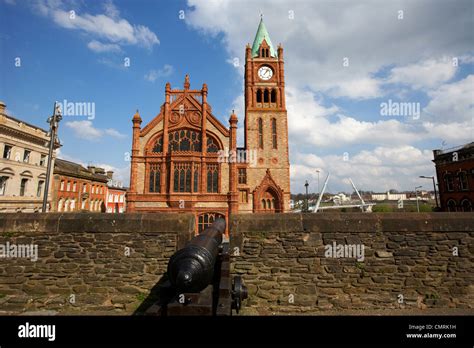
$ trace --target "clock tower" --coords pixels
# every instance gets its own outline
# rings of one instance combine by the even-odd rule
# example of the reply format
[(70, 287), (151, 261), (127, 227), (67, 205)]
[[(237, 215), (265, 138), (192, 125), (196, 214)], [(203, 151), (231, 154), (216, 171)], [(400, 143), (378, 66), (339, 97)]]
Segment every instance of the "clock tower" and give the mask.
[(253, 45), (246, 46), (245, 78), (245, 149), (255, 154), (256, 161), (247, 165), (247, 183), (252, 199), (248, 207), (254, 212), (284, 212), (289, 210), (290, 190), (288, 136), (287, 112), (285, 102), (285, 91), (283, 49), (280, 44), (276, 50), (271, 41), (263, 20), (261, 19)]

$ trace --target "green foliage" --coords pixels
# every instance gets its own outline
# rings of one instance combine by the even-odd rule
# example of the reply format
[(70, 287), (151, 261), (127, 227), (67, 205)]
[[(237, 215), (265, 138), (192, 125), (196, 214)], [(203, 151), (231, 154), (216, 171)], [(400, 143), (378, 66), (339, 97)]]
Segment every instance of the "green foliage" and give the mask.
[(393, 208), (389, 205), (385, 204), (378, 204), (374, 206), (373, 205), (372, 210), (374, 212), (393, 212)]
[(143, 302), (145, 300), (146, 296), (146, 294), (142, 293), (140, 293), (136, 295), (137, 300), (141, 302)]

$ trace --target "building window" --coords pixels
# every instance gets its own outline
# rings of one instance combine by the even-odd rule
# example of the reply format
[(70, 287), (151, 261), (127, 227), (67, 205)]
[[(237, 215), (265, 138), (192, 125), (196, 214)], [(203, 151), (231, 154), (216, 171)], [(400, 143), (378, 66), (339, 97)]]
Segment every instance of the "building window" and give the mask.
[(447, 201), (447, 211), (450, 212), (456, 212), (457, 208), (456, 210), (456, 202), (452, 199), (451, 199)]
[(225, 219), (224, 215), (217, 213), (205, 213), (198, 216), (198, 233), (202, 233), (206, 227), (210, 226), (215, 220), (219, 218), (223, 218)]
[(276, 103), (276, 89), (272, 89), (271, 94), (271, 103)]
[(163, 139), (161, 135), (156, 141), (153, 147), (152, 152), (156, 153), (160, 153), (163, 152)]
[(160, 184), (160, 164), (153, 164), (150, 166), (149, 179), (149, 192), (152, 192), (159, 193), (161, 189)]
[(37, 197), (41, 197), (44, 184), (44, 181), (40, 180), (38, 183), (37, 193)]
[(174, 170), (174, 192), (191, 192), (191, 163), (181, 163), (177, 162), (179, 163), (175, 163)]
[(87, 191), (87, 184), (83, 184), (83, 193), (86, 193)]
[(219, 146), (214, 138), (208, 136), (207, 141), (207, 152), (212, 153), (217, 153), (219, 150)]
[(20, 191), (20, 196), (24, 196), (26, 191), (28, 179), (25, 178), (21, 180)]
[(238, 183), (241, 184), (246, 184), (247, 182), (246, 168), (239, 168), (238, 171)]
[(463, 199), (461, 202), (461, 208), (463, 212), (471, 212), (472, 210), (472, 205), (469, 199)]
[(23, 162), (25, 163), (29, 163), (31, 152), (30, 150), (24, 150)]
[(5, 159), (10, 159), (12, 148), (12, 146), (8, 145), (5, 144), (4, 148), (3, 157)]
[(71, 187), (71, 183), (69, 182), (68, 181), (66, 187), (67, 187), (66, 191), (70, 191)]
[(64, 187), (65, 183), (63, 179), (60, 184), (60, 191), (64, 191)]
[(462, 171), (458, 174), (460, 185), (460, 189), (464, 191), (468, 190), (468, 180), (467, 173), (466, 171)]
[(247, 190), (241, 190), (240, 193), (240, 203), (248, 203), (248, 194)]
[(201, 135), (199, 132), (191, 130), (186, 130), (182, 129), (169, 133), (169, 152), (176, 151), (189, 151), (200, 152), (202, 147), (201, 144)]
[(60, 199), (58, 203), (58, 212), (61, 212), (63, 209), (63, 199)]
[(454, 179), (452, 174), (445, 174), (445, 178), (446, 190), (449, 191), (453, 191), (454, 189)]
[(43, 154), (41, 154), (40, 162), (39, 164), (40, 166), (44, 166), (46, 165), (46, 161), (47, 155)]
[(264, 92), (264, 103), (268, 103), (270, 102), (269, 93), (268, 89), (265, 89)]
[(85, 198), (83, 201), (82, 199), (81, 208), (83, 210), (87, 209), (86, 208), (86, 204), (87, 200)]
[(73, 184), (73, 192), (76, 192), (77, 187), (77, 183), (75, 181)]
[(70, 203), (70, 210), (73, 211), (75, 210), (75, 201), (73, 198)]
[(199, 179), (200, 165), (198, 164), (194, 164), (193, 182), (193, 187), (194, 185), (193, 191), (195, 192), (199, 192)]
[(207, 192), (212, 193), (217, 193), (218, 191), (218, 165), (216, 164), (208, 164), (207, 167)]
[(273, 149), (277, 149), (277, 125), (276, 120), (274, 117), (272, 120), (272, 145)]
[(10, 177), (5, 176), (1, 176), (0, 179), (0, 196), (1, 196), (5, 195), (6, 189), (6, 185), (9, 178)]
[(258, 140), (259, 148), (262, 149), (263, 149), (264, 145), (263, 144), (263, 122), (262, 118), (259, 118), (258, 121)]
[(260, 89), (258, 89), (256, 93), (256, 102), (258, 103), (262, 103), (262, 90)]

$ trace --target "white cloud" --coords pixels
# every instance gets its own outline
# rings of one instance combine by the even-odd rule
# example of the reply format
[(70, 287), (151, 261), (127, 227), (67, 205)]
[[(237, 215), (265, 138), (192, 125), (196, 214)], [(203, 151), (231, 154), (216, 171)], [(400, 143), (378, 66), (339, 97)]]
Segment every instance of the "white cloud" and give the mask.
[(87, 47), (93, 51), (100, 53), (105, 52), (120, 52), (121, 50), (120, 46), (116, 44), (105, 44), (100, 42), (96, 40), (93, 40), (88, 43)]
[(165, 64), (162, 69), (157, 70), (153, 69), (147, 72), (144, 77), (146, 81), (147, 80), (151, 82), (155, 82), (158, 78), (170, 76), (174, 71), (174, 70), (173, 66), (166, 64)]
[(474, 115), (474, 75), (470, 75), (459, 81), (442, 85), (438, 88), (427, 93), (431, 98), (428, 104), (423, 110), (424, 115), (423, 116), (431, 122), (438, 122), (444, 124), (458, 122), (472, 122)]
[(74, 121), (66, 122), (65, 126), (73, 130), (75, 136), (78, 138), (84, 139), (92, 141), (96, 141), (103, 137), (104, 135), (108, 135), (117, 138), (121, 139), (127, 136), (123, 134), (114, 129), (108, 129), (102, 130), (94, 127), (92, 122), (88, 120), (84, 120), (82, 121)]
[[(157, 37), (148, 27), (141, 25), (133, 25), (126, 20), (119, 17), (119, 12), (110, 0), (104, 4), (106, 14), (100, 14), (94, 15), (87, 13), (81, 13), (75, 6), (73, 10), (65, 7), (61, 2), (53, 1), (39, 0), (36, 4), (35, 8), (42, 14), (52, 19), (58, 25), (67, 29), (82, 31), (95, 38), (99, 38), (106, 42), (101, 45), (111, 44), (120, 45), (135, 45), (149, 49), (160, 42)], [(97, 52), (104, 52), (100, 50), (94, 50)]]
[(415, 89), (430, 88), (438, 87), (439, 85), (452, 79), (456, 72), (457, 67), (453, 64), (453, 60), (446, 57), (441, 58), (443, 59), (430, 59), (404, 66), (399, 67), (395, 67), (391, 70), (391, 74), (387, 80), (388, 83), (399, 83), (408, 85)]
[(434, 167), (431, 162), (432, 154), (431, 150), (421, 150), (411, 146), (402, 145), (397, 147), (377, 147), (372, 151), (364, 150), (350, 157), (345, 162), (342, 156), (333, 155), (321, 156), (295, 153), (293, 157), (295, 161), (290, 168), (291, 185), (292, 192), (303, 192), (305, 180), (309, 181), (311, 193), (317, 191), (317, 169), (321, 169), (320, 178), (320, 189), (323, 184), (327, 174), (331, 173), (327, 191), (334, 193), (339, 191), (352, 192), (353, 190), (347, 178), (351, 178), (359, 190), (369, 190), (384, 192), (390, 189), (405, 190), (410, 190), (419, 185), (423, 185), (427, 189), (431, 189), (430, 185), (420, 179), (419, 175), (434, 175)]

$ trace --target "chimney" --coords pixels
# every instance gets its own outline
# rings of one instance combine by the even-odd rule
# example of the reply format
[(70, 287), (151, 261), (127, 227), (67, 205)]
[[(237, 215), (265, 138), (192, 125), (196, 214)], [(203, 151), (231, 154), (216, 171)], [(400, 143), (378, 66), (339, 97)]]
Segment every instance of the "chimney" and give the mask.
[(1, 115), (5, 114), (6, 104), (2, 101), (0, 101), (0, 114), (3, 114)]
[(111, 171), (107, 171), (106, 174), (109, 179), (112, 180), (113, 176), (113, 173), (115, 172)]
[(91, 165), (90, 164), (87, 168), (88, 170), (94, 174), (95, 174), (96, 170), (96, 167)]

